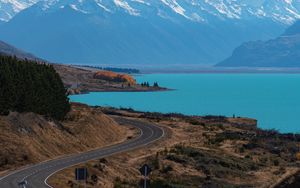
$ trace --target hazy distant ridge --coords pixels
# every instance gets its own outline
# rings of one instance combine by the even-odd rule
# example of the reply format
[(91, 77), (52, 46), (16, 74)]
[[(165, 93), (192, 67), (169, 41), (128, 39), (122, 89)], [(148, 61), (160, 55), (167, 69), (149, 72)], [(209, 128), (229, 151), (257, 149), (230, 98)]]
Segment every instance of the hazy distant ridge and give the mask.
[(0, 41), (0, 54), (4, 55), (15, 56), (19, 58), (23, 59), (27, 58), (25, 59), (36, 60), (42, 60), (38, 58), (31, 54), (18, 49), (2, 41)]
[(217, 66), (232, 67), (300, 67), (300, 20), (286, 30), (284, 34), (274, 39), (266, 41), (260, 41), (248, 42), (243, 44), (234, 50), (233, 55), (217, 65)]

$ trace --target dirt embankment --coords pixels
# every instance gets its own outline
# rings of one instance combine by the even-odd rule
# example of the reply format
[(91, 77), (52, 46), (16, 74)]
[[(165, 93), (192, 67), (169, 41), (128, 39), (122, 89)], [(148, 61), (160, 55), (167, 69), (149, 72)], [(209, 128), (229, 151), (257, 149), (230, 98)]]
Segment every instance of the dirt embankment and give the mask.
[[(295, 156), (300, 139), (299, 135), (285, 134), (280, 134), (275, 131), (267, 131), (261, 130), (256, 127), (256, 121), (252, 119), (242, 118), (227, 118), (220, 116), (207, 116), (203, 117), (195, 116), (186, 116), (179, 114), (167, 114), (136, 112), (130, 109), (125, 109), (121, 110), (110, 108), (102, 108), (103, 112), (111, 116), (120, 116), (154, 122), (163, 127), (166, 131), (166, 137), (161, 141), (155, 143), (147, 147), (115, 156), (93, 161), (78, 166), (88, 168), (90, 175), (87, 184), (87, 188), (98, 187), (112, 188), (114, 187), (131, 188), (138, 187), (141, 177), (138, 169), (145, 163), (149, 164), (153, 170), (150, 176), (151, 182), (151, 188), (187, 187), (191, 188), (202, 187), (254, 187), (269, 188), (279, 180), (292, 174), (299, 170)], [(61, 188), (69, 188), (79, 186), (74, 180), (74, 168), (70, 168), (57, 173), (50, 179), (50, 183), (56, 187)]]
[(299, 188), (300, 186), (300, 169), (299, 169), (294, 173), (293, 173), (288, 176), (284, 177), (281, 179), (279, 179), (279, 183), (275, 184), (270, 188)]
[(124, 74), (119, 74), (108, 71), (98, 70), (79, 68), (71, 66), (55, 64), (54, 66), (56, 70), (61, 77), (65, 85), (68, 89), (71, 94), (77, 94), (90, 92), (111, 91), (130, 91), (134, 92), (141, 91), (139, 92), (148, 91), (163, 91), (168, 89), (159, 87), (152, 87), (154, 86), (146, 87), (141, 85), (135, 82), (134, 78), (132, 76)]
[(65, 121), (61, 122), (53, 121), (49, 120), (42, 116), (32, 113), (11, 113), (7, 116), (0, 116), (0, 171), (10, 170), (25, 165), (35, 163), (57, 157), (63, 155), (77, 153), (112, 144), (126, 140), (132, 133), (128, 128), (119, 125), (109, 117), (101, 112), (99, 109), (93, 109), (87, 106), (78, 104), (72, 104), (72, 110), (67, 116)]

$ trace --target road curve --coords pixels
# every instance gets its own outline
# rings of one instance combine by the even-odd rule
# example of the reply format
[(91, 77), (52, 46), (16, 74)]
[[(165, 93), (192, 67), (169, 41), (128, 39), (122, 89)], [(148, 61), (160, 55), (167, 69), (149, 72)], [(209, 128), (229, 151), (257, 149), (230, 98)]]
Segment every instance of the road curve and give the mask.
[(164, 133), (163, 129), (151, 123), (148, 123), (136, 120), (132, 120), (121, 118), (115, 118), (115, 120), (121, 124), (128, 124), (137, 128), (140, 129), (140, 134), (137, 138), (118, 144), (90, 151), (84, 153), (76, 154), (40, 163), (11, 173), (6, 176), (0, 178), (0, 188), (19, 188), (18, 183), (25, 180), (29, 183), (25, 188), (52, 188), (47, 182), (48, 178), (57, 172), (71, 166), (82, 163), (92, 160), (100, 158), (105, 157), (118, 153), (138, 148), (143, 147), (163, 137)]

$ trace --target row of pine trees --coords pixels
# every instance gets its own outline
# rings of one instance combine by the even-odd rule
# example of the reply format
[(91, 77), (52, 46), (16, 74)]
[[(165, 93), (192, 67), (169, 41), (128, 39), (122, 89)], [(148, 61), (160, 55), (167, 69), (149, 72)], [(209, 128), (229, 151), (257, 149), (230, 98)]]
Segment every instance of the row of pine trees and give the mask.
[(9, 113), (9, 111), (26, 112), (33, 112), (60, 120), (63, 119), (70, 109), (70, 106), (68, 98), (66, 94), (66, 90), (60, 77), (56, 72), (52, 65), (42, 63), (38, 63), (28, 60), (21, 60), (14, 57), (0, 55), (0, 114), (5, 115)]
[[(150, 86), (149, 82), (144, 82), (140, 84), (142, 85), (140, 86), (145, 87), (150, 87)], [(158, 82), (154, 82), (153, 87), (159, 87)]]

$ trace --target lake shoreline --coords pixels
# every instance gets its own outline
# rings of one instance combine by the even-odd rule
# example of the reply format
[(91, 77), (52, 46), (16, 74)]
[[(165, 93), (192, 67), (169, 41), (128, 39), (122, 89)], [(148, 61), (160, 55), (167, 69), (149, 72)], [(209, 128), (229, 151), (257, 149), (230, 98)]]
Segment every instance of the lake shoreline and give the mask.
[(133, 75), (116, 73), (109, 71), (105, 71), (97, 69), (90, 69), (77, 67), (58, 64), (54, 64), (55, 69), (62, 79), (68, 94), (70, 95), (87, 94), (91, 92), (145, 92), (162, 91), (166, 91), (171, 90), (165, 87), (161, 87), (158, 82), (151, 84), (146, 80), (143, 82), (136, 82)]
[(159, 92), (173, 91), (176, 89), (172, 89), (159, 87), (160, 88), (150, 88), (146, 89), (130, 88), (123, 88), (125, 89), (119, 88), (115, 88), (111, 89), (107, 88), (102, 90), (103, 89), (89, 90), (85, 91), (81, 91), (77, 93), (73, 92), (74, 93), (69, 94), (70, 96), (75, 95), (82, 95), (92, 93), (101, 93), (114, 92), (118, 93), (127, 92)]
[(153, 82), (157, 82), (161, 85), (170, 88), (175, 88), (175, 90), (165, 90), (166, 92), (105, 92), (94, 92), (83, 95), (74, 95), (70, 96), (70, 101), (84, 103), (93, 106), (97, 105), (102, 106), (125, 107), (143, 111), (158, 112), (166, 113), (173, 112), (181, 113), (189, 115), (204, 115), (209, 114), (231, 116), (251, 117), (258, 120), (258, 126), (264, 129), (273, 129), (278, 130), (283, 133), (300, 133), (298, 125), (299, 121), (297, 117), (300, 112), (300, 99), (299, 101), (300, 91), (298, 85), (300, 81), (300, 75), (296, 74), (257, 74), (253, 75), (247, 74), (145, 74), (134, 77), (138, 83), (142, 83), (146, 81)]

